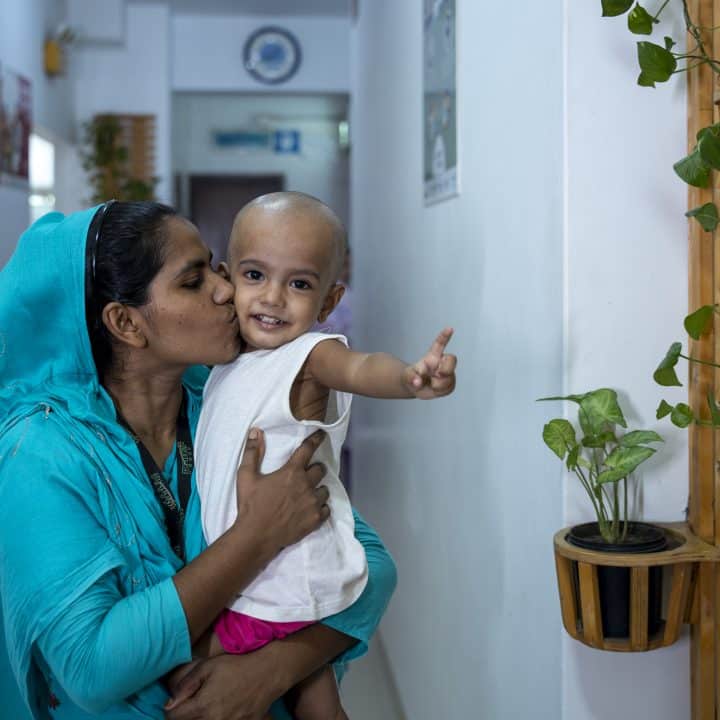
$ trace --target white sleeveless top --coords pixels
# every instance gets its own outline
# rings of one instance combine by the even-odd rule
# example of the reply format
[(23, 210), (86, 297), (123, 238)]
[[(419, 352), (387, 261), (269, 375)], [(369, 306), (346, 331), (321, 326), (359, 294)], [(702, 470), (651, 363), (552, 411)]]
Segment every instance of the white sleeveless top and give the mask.
[(352, 395), (330, 389), (326, 422), (298, 420), (291, 414), (290, 390), (310, 351), (320, 342), (333, 339), (348, 344), (344, 336), (319, 333), (307, 333), (274, 350), (259, 350), (241, 355), (233, 364), (214, 367), (205, 386), (203, 404), (195, 439), (195, 458), (203, 528), (208, 544), (213, 542), (233, 524), (236, 518), (236, 474), (249, 428), (256, 427), (264, 431), (266, 450), (260, 471), (267, 474), (281, 467), (303, 440), (318, 428), (325, 430), (326, 437), (312, 459), (325, 465), (327, 472), (322, 482), (329, 490), (330, 519), (299, 543), (284, 549), (266, 568), (229, 606), (232, 610), (268, 621), (314, 621), (342, 611), (358, 598), (367, 583), (367, 564), (364, 550), (354, 535), (354, 521), (349, 499), (338, 476), (340, 452), (347, 431)]

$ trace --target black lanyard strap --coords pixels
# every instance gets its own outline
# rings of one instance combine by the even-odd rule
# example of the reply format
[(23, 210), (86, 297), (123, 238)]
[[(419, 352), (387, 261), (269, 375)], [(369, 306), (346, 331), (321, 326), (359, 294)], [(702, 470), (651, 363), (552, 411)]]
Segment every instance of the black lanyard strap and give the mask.
[(194, 467), (193, 446), (184, 394), (177, 420), (176, 437), (176, 462), (178, 478), (178, 488), (179, 504), (175, 499), (165, 477), (150, 453), (118, 409), (117, 414), (118, 421), (128, 432), (136, 444), (145, 470), (155, 495), (163, 511), (167, 533), (174, 551), (180, 559), (185, 560), (183, 530), (185, 513), (191, 490), (191, 477)]

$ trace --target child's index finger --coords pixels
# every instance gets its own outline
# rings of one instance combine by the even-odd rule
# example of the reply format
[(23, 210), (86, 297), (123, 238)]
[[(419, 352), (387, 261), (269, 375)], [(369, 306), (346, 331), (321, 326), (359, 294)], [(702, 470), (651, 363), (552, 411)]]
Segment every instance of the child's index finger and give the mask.
[(442, 356), (447, 345), (452, 337), (454, 331), (453, 328), (446, 328), (441, 331), (433, 342), (431, 346), (428, 354), (435, 356), (439, 358)]

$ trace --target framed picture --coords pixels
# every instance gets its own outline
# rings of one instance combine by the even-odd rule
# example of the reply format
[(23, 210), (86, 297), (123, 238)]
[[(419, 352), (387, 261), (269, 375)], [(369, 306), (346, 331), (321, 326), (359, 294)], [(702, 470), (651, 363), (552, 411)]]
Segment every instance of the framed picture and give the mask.
[(456, 72), (456, 0), (424, 0), (423, 22), (424, 26), (423, 59), (424, 196), (425, 206), (459, 195)]
[(31, 84), (29, 79), (0, 64), (0, 183), (27, 186), (29, 177), (29, 147), (32, 124), (32, 107)]

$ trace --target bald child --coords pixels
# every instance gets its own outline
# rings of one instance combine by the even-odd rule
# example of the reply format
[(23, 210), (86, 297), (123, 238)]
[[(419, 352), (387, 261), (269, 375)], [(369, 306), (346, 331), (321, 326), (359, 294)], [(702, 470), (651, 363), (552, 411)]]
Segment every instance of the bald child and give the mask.
[[(320, 428), (326, 434), (312, 461), (324, 464), (329, 518), (316, 530), (295, 545), (285, 548), (224, 612), (216, 623), (209, 653), (246, 653), (344, 610), (356, 601), (367, 583), (367, 565), (364, 550), (355, 538), (353, 510), (338, 476), (340, 453), (346, 435), (352, 394), (383, 398), (438, 398), (454, 390), (456, 358), (444, 352), (453, 330), (443, 330), (420, 361), (410, 365), (386, 354), (350, 351), (344, 336), (310, 332), (314, 323), (325, 321), (342, 297), (345, 287), (338, 282), (346, 252), (346, 231), (333, 211), (317, 199), (301, 193), (283, 192), (261, 196), (244, 207), (235, 218), (224, 268), (235, 287), (234, 301), (245, 349), (234, 363), (214, 368), (207, 383), (196, 439), (197, 484), (201, 500), (203, 529), (209, 544), (225, 533), (237, 517), (236, 473), (250, 428), (261, 428), (264, 434), (263, 474), (279, 469), (305, 438)], [(328, 666), (291, 690), (284, 698), (291, 714), (299, 720), (324, 720), (347, 717), (341, 705), (334, 675)]]

